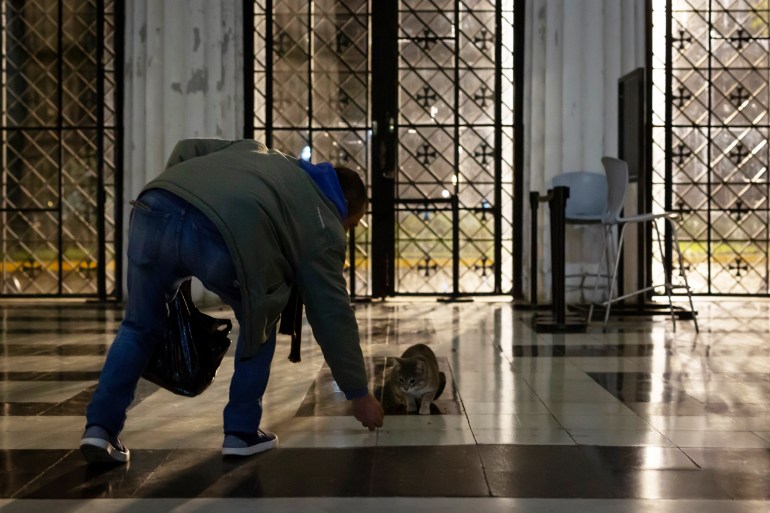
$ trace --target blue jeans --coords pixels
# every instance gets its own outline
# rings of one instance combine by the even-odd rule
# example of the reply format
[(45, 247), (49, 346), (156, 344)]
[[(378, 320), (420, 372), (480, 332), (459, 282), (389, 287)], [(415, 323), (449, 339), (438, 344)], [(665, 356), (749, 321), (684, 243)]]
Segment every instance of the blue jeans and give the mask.
[[(180, 283), (190, 276), (197, 277), (207, 289), (213, 292), (232, 308), (239, 323), (243, 317), (240, 292), (235, 267), (225, 243), (216, 227), (204, 214), (184, 200), (167, 191), (153, 189), (143, 193), (136, 202), (131, 213), (128, 248), (128, 300), (124, 317), (115, 339), (108, 352), (97, 388), (87, 408), (87, 426), (99, 425), (115, 436), (123, 430), (127, 410), (133, 400), (137, 383), (154, 350), (164, 337), (166, 321), (166, 303), (173, 295)], [(240, 331), (236, 347), (234, 369), (229, 392), (229, 401), (224, 410), (224, 433), (257, 433), (262, 415), (262, 397), (266, 388), (275, 347), (275, 331), (250, 359), (241, 359), (243, 331)]]

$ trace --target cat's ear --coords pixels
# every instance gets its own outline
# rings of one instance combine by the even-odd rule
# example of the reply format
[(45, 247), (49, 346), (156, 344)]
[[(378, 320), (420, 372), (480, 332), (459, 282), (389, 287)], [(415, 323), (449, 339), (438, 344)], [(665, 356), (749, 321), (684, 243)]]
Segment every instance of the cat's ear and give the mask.
[(393, 367), (396, 368), (400, 368), (403, 363), (403, 359), (398, 357), (392, 357), (392, 358), (394, 362)]

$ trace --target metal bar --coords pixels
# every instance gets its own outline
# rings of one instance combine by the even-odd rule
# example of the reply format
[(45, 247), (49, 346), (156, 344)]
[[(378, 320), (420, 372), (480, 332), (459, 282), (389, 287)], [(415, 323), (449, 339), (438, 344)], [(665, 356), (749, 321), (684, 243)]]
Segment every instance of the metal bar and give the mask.
[(307, 123), (307, 143), (311, 150), (311, 155), (314, 148), (313, 140), (314, 140), (313, 124), (314, 104), (314, 59), (315, 39), (314, 26), (315, 0), (310, 0), (308, 8), (307, 24), (308, 32), (308, 63), (307, 67), (308, 79), (308, 87), (307, 110), (308, 114)]
[(530, 200), (531, 217), (530, 222), (530, 286), (530, 302), (533, 306), (537, 305), (538, 297), (538, 274), (537, 270), (538, 254), (538, 246), (537, 242), (538, 230), (538, 220), (539, 194), (537, 191), (531, 191), (529, 196)]
[[(400, 2), (373, 1), (372, 5), (371, 56), (372, 153), (371, 164), (372, 224), (371, 237), (372, 296), (383, 297), (394, 294), (395, 289), (396, 234), (395, 223), (395, 184), (399, 144), (397, 136), (398, 128), (398, 67), (399, 63), (398, 42), (398, 9)], [(394, 127), (392, 134), (389, 127), (392, 118)]]
[(454, 6), (455, 21), (454, 40), (455, 45), (454, 62), (454, 136), (453, 175), (455, 178), (452, 199), (453, 212), (452, 219), (452, 246), (453, 250), (452, 267), (452, 280), (453, 294), (459, 294), (459, 262), (460, 256), (459, 233), (459, 193), (460, 137), (459, 120), (460, 98), (460, 86), (459, 55), (461, 26), (459, 0), (456, 0)]
[(273, 0), (266, 0), (265, 5), (265, 108), (265, 144), (268, 148), (272, 148), (273, 144), (273, 120), (274, 90), (273, 86), (274, 80), (274, 57), (273, 16)]
[[(707, 205), (708, 203), (707, 225), (711, 228), (713, 220), (712, 212), (713, 204), (712, 191), (713, 193), (712, 174), (711, 169), (708, 169), (707, 178)], [(710, 143), (712, 139), (712, 126), (713, 118), (711, 93), (708, 96), (708, 114), (707, 139)], [(708, 258), (708, 290), (713, 293), (712, 286), (712, 258)], [(711, 255), (713, 247), (712, 231), (710, 228), (707, 232), (707, 240), (708, 254)], [(707, 82), (710, 91), (713, 87), (711, 59), (709, 59), (708, 74)], [(707, 150), (707, 162), (712, 162), (711, 144), (709, 144)], [(712, 30), (712, 12), (710, 4), (709, 7), (709, 34)], [(708, 47), (708, 52), (709, 56), (713, 56), (712, 38), (709, 38)], [(671, 240), (671, 231), (667, 223), (665, 235), (667, 241)], [(667, 281), (672, 281), (667, 274)], [(667, 180), (671, 181), (673, 177), (668, 177)], [(666, 268), (671, 269), (669, 264)], [(669, 62), (674, 63), (671, 59)], [(670, 187), (673, 188), (673, 183)]]
[[(672, 156), (673, 138), (671, 127), (671, 121), (673, 117), (673, 87), (672, 83), (673, 79), (672, 60), (673, 56), (672, 11), (672, 0), (667, 0), (666, 5), (666, 65), (665, 70), (666, 78), (665, 85), (666, 89), (665, 96), (666, 100), (665, 115), (666, 119), (665, 123), (667, 127), (665, 131), (665, 151), (664, 188), (665, 192), (664, 205), (664, 209), (668, 211), (671, 204), (672, 182), (671, 184), (673, 160)], [(665, 266), (665, 262), (661, 262), (661, 264)], [(668, 240), (668, 233), (665, 238)]]
[[(2, 71), (0, 95), (0, 114), (2, 118), (0, 125), (4, 128), (7, 122), (7, 100), (6, 96), (7, 84), (7, 48), (6, 44), (7, 22), (7, 3), (3, 0), (0, 4), (0, 67)], [(8, 197), (7, 178), (7, 171), (8, 167), (7, 156), (7, 140), (5, 131), (3, 129), (0, 139), (2, 155), (2, 170), (0, 170), (2, 191), (3, 205)], [(3, 262), (8, 254), (8, 242), (5, 235), (8, 224), (8, 216), (3, 208), (2, 225), (2, 232), (0, 232), (0, 239), (2, 242), (2, 248)], [(8, 277), (6, 271), (6, 266), (2, 265), (2, 282), (0, 282), (0, 294), (4, 293)]]
[(254, 40), (255, 36), (255, 9), (253, 0), (246, 0), (242, 2), (243, 18), (242, 22), (244, 59), (243, 64), (244, 117), (243, 122), (243, 137), (246, 139), (254, 139), (254, 117), (255, 95), (255, 82), (254, 78), (255, 72), (255, 44)]
[(115, 93), (114, 101), (115, 105), (116, 126), (115, 137), (115, 233), (115, 284), (114, 299), (121, 299), (123, 295), (123, 281), (122, 277), (123, 261), (123, 228), (124, 224), (123, 211), (124, 190), (123, 186), (124, 172), (124, 93), (125, 89), (124, 82), (125, 26), (125, 0), (114, 0), (114, 31), (115, 65), (114, 69)]
[(58, 295), (63, 294), (63, 231), (62, 227), (63, 221), (63, 209), (62, 205), (63, 185), (62, 167), (63, 161), (63, 50), (63, 0), (57, 1), (57, 61), (56, 65), (57, 85), (57, 144), (58, 194), (57, 202), (58, 218), (57, 236), (58, 262)]
[(494, 117), (495, 121), (494, 140), (494, 179), (495, 183), (494, 196), (494, 232), (495, 236), (494, 253), (494, 292), (502, 293), (502, 186), (502, 64), (502, 2), (497, 0), (495, 8), (495, 98)]
[(103, 302), (106, 298), (106, 237), (105, 214), (106, 202), (104, 158), (104, 131), (102, 127), (104, 121), (105, 95), (104, 83), (105, 79), (104, 52), (104, 29), (105, 17), (104, 0), (97, 0), (96, 4), (97, 12), (97, 38), (96, 53), (97, 75), (97, 123), (100, 127), (97, 131), (97, 139), (96, 143), (97, 149), (97, 238), (98, 242), (97, 255), (97, 297)]
[(526, 0), (515, 0), (514, 9), (514, 173), (513, 196), (513, 297), (519, 299), (523, 298), (523, 261), (524, 185), (524, 160), (523, 156), (524, 144), (524, 127), (523, 123), (524, 97), (524, 61)]
[(552, 305), (554, 317), (557, 325), (564, 325), (566, 320), (565, 277), (565, 213), (566, 203), (569, 196), (569, 188), (564, 186), (556, 186), (549, 195), (551, 246), (552, 278)]

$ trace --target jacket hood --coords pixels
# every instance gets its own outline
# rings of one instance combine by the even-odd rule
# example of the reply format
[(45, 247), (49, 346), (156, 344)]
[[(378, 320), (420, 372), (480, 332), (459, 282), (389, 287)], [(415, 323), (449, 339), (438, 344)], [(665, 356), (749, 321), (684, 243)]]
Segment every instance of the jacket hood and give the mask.
[(348, 213), (347, 202), (342, 190), (335, 170), (331, 163), (326, 162), (315, 164), (303, 159), (297, 159), (301, 168), (306, 171), (316, 184), (328, 198), (334, 203), (338, 210), (342, 220), (346, 220)]

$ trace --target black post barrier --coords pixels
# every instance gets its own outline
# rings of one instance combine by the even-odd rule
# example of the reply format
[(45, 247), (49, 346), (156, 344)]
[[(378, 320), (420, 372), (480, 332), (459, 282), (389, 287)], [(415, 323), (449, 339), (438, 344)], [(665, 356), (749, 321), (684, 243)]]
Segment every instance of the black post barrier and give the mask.
[(558, 186), (553, 189), (549, 195), (551, 251), (552, 271), (552, 297), (553, 317), (559, 325), (566, 321), (565, 275), (565, 216), (566, 202), (569, 197), (569, 187)]
[(530, 305), (535, 308), (538, 303), (538, 281), (537, 274), (538, 250), (537, 246), (538, 232), (538, 207), (540, 200), (540, 194), (535, 191), (530, 193), (531, 221), (531, 253), (530, 276)]
[(569, 196), (569, 187), (559, 186), (549, 190), (545, 198), (549, 203), (551, 244), (552, 284), (552, 315), (548, 317), (540, 316), (533, 317), (533, 329), (538, 332), (582, 332), (586, 330), (586, 323), (583, 318), (574, 316), (568, 319), (566, 312), (565, 259), (566, 250), (565, 239), (566, 218), (565, 218), (566, 202)]

